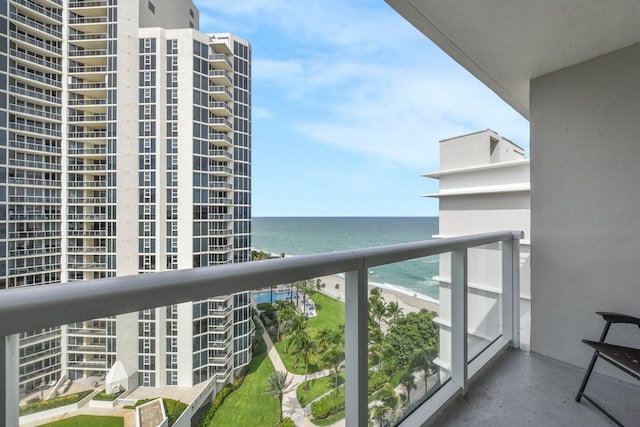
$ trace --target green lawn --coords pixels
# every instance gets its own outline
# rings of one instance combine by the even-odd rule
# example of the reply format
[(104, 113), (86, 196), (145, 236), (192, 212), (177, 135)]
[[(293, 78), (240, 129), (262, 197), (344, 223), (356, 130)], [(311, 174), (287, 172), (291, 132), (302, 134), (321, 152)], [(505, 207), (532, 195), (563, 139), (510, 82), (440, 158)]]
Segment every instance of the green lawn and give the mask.
[(214, 416), (210, 426), (263, 426), (270, 427), (278, 423), (279, 417), (279, 400), (266, 393), (266, 381), (270, 374), (274, 371), (274, 367), (264, 351), (259, 354), (255, 354), (249, 366), (249, 372), (241, 387), (226, 398)]
[[(301, 384), (296, 390), (297, 397), (302, 407), (305, 407), (315, 399), (334, 389), (335, 381), (333, 375), (309, 381), (309, 390), (304, 390), (304, 384)], [(344, 370), (340, 372), (338, 379), (338, 384), (344, 384), (345, 378)]]
[(81, 415), (46, 424), (42, 426), (57, 427), (83, 427), (87, 426), (96, 427), (124, 427), (124, 420), (122, 417), (104, 416), (100, 416)]
[[(317, 316), (308, 319), (309, 334), (313, 337), (319, 331), (325, 328), (336, 329), (339, 325), (344, 324), (345, 313), (344, 310), (344, 303), (318, 292), (313, 292), (311, 297), (316, 305)], [(294, 358), (295, 354), (291, 351), (284, 353), (287, 337), (275, 344), (275, 345), (286, 367), (290, 372), (298, 374), (304, 374), (304, 365), (300, 362), (298, 367), (294, 369)], [(309, 366), (309, 374), (326, 368), (319, 365), (319, 361), (312, 355)]]
[(308, 319), (308, 325), (313, 334), (322, 329), (326, 328), (335, 329), (340, 325), (345, 323), (345, 307), (344, 302), (337, 300), (318, 292), (313, 292), (312, 298), (316, 306), (317, 312), (317, 316)]

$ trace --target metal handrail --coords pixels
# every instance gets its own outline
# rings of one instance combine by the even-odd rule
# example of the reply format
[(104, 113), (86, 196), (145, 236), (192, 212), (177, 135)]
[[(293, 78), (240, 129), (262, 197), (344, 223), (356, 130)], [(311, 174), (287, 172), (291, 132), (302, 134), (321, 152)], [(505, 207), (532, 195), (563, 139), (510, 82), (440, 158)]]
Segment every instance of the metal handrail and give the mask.
[(0, 337), (42, 328), (120, 314), (250, 290), (266, 286), (340, 273), (408, 260), (501, 241), (519, 239), (521, 232), (503, 231), (460, 237), (337, 252), (200, 268), (140, 275), (100, 279), (87, 282), (64, 283), (41, 286), (12, 288), (0, 291)]

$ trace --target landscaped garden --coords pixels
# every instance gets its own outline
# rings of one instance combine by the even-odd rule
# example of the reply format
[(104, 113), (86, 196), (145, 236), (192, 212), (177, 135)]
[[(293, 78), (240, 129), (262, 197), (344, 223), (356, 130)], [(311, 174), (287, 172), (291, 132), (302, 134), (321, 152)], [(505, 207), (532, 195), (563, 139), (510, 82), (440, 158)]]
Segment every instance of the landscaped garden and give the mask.
[(84, 427), (88, 426), (95, 427), (124, 427), (124, 420), (122, 417), (106, 416), (78, 415), (80, 416), (77, 416), (49, 423), (43, 425), (43, 427)]
[(268, 377), (275, 371), (271, 362), (267, 356), (266, 349), (263, 343), (258, 351), (254, 352), (253, 358), (249, 365), (247, 374), (240, 388), (229, 394), (222, 404), (216, 411), (211, 422), (211, 426), (225, 425), (252, 426), (272, 426), (277, 424), (279, 416), (278, 401), (266, 392), (267, 388), (266, 383)]
[(59, 407), (73, 404), (78, 402), (90, 394), (94, 390), (88, 390), (82, 392), (58, 397), (46, 400), (42, 400), (24, 405), (19, 408), (19, 412), (20, 416), (28, 415), (34, 413)]
[[(369, 365), (371, 369), (369, 376), (369, 401), (374, 402), (370, 411), (370, 420), (375, 424), (394, 423), (429, 391), (429, 379), (437, 378), (437, 370), (433, 362), (438, 353), (438, 328), (433, 320), (437, 313), (425, 310), (405, 314), (396, 302), (385, 302), (379, 289), (374, 288), (369, 297)], [(329, 425), (344, 417), (344, 388), (345, 374), (343, 370), (344, 356), (344, 303), (318, 292), (305, 282), (292, 284), (302, 294), (310, 295), (315, 304), (317, 316), (308, 318), (291, 303), (277, 301), (274, 305), (260, 304), (261, 317), (266, 320), (271, 338), (289, 372), (304, 375), (328, 369), (328, 376), (303, 382), (295, 391), (301, 407), (312, 404), (312, 422), (317, 425)], [(225, 400), (216, 410), (211, 425), (243, 425), (270, 426), (278, 424), (278, 417), (282, 418), (282, 398), (289, 389), (291, 381), (286, 372), (276, 372), (262, 347), (255, 354), (241, 388), (228, 386), (220, 400)], [(420, 399), (411, 394), (420, 389)], [(316, 289), (323, 288), (317, 282)]]

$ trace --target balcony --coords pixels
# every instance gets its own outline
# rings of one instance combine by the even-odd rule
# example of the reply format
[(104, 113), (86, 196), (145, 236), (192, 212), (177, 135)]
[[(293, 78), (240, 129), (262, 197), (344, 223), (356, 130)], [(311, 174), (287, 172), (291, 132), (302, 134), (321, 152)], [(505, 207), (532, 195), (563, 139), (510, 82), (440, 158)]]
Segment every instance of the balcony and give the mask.
[(227, 55), (223, 54), (209, 54), (209, 60), (210, 64), (214, 65), (215, 68), (220, 68), (226, 71), (233, 71), (233, 64)]
[(233, 94), (226, 86), (212, 85), (209, 88), (209, 93), (211, 98), (217, 101), (233, 101)]
[(213, 101), (209, 103), (209, 109), (210, 109), (212, 113), (216, 114), (218, 116), (229, 116), (233, 114), (233, 111), (231, 106), (226, 102), (213, 102)]
[[(88, 285), (55, 284), (39, 287), (16, 288), (3, 291), (0, 300), (0, 339), (0, 363), (5, 364), (6, 351), (15, 349), (17, 334), (24, 330), (35, 330), (53, 325), (66, 324), (157, 307), (236, 293), (273, 285), (345, 272), (346, 374), (346, 426), (366, 426), (368, 421), (367, 377), (368, 373), (368, 271), (373, 267), (450, 252), (451, 272), (451, 347), (450, 376), (436, 392), (423, 402), (417, 402), (416, 408), (401, 423), (408, 425), (419, 425), (430, 419), (446, 402), (467, 390), (470, 380), (478, 375), (485, 366), (510, 346), (519, 348), (519, 311), (517, 302), (519, 294), (519, 233), (495, 232), (478, 235), (382, 247), (201, 268), (189, 270), (95, 280)], [(468, 356), (467, 289), (468, 250), (483, 245), (500, 246), (494, 258), (500, 261), (502, 299), (491, 306), (501, 321), (491, 342), (475, 357)], [(6, 413), (9, 425), (17, 418), (14, 395), (18, 387), (15, 372), (7, 368), (4, 376), (0, 376), (0, 413)], [(105, 335), (105, 329), (76, 328), (68, 327), (69, 335)], [(222, 323), (219, 327), (226, 328), (231, 325)]]

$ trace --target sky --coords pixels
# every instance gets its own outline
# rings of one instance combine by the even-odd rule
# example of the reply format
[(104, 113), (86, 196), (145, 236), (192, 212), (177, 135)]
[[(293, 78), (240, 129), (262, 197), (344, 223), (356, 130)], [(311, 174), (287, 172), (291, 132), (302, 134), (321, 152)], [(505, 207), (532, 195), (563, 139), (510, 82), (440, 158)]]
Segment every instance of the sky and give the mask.
[(438, 181), (420, 175), (439, 170), (439, 140), (489, 128), (525, 148), (528, 156), (529, 130), (527, 121), (415, 29), (382, 0), (236, 0), (230, 1), (194, 0), (200, 11), (200, 32), (231, 32), (252, 44), (252, 213), (254, 217), (275, 216), (438, 216), (438, 200), (420, 196), (438, 191)]

